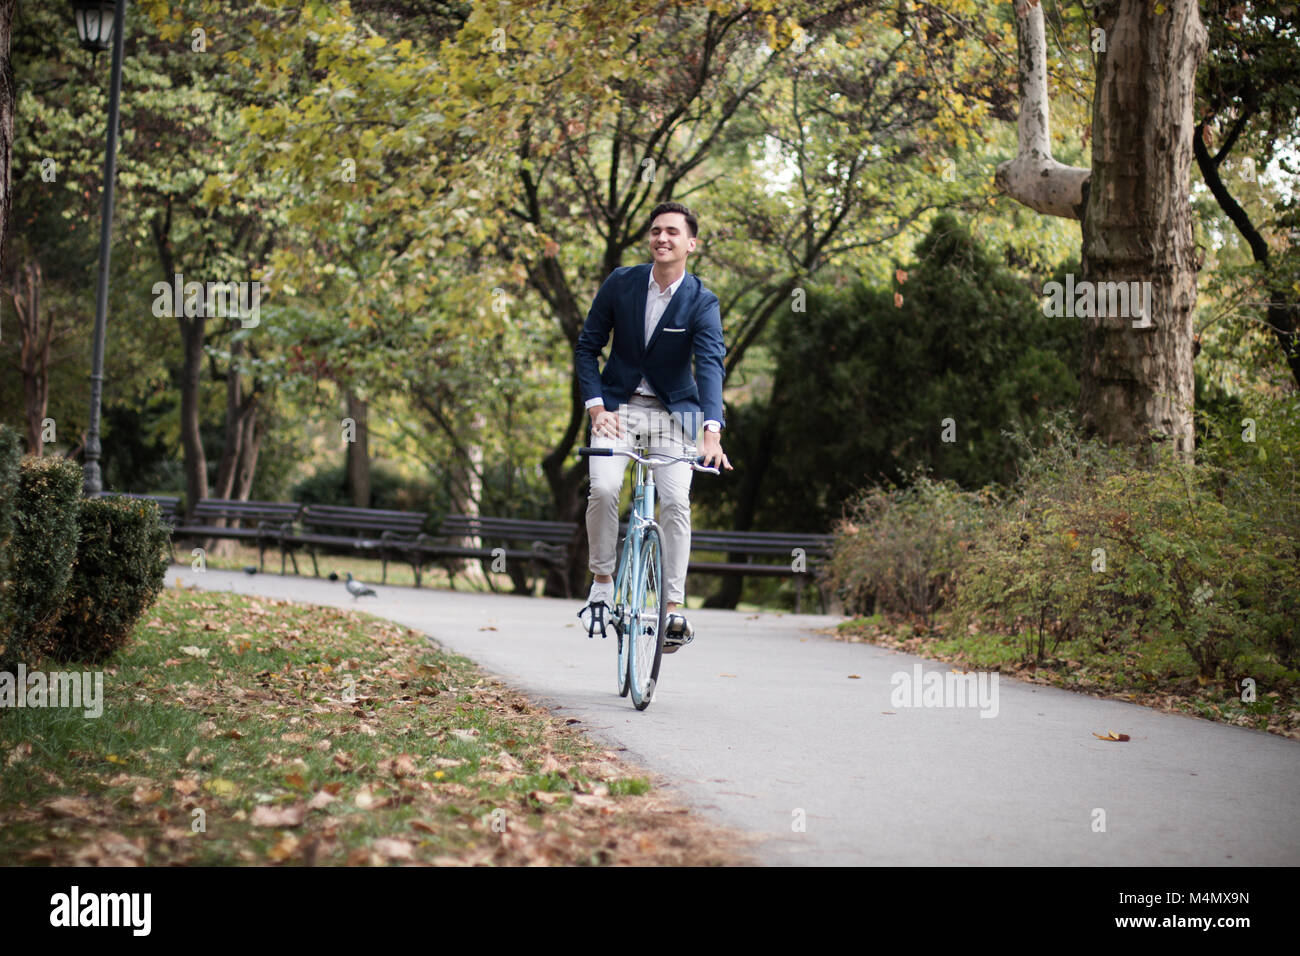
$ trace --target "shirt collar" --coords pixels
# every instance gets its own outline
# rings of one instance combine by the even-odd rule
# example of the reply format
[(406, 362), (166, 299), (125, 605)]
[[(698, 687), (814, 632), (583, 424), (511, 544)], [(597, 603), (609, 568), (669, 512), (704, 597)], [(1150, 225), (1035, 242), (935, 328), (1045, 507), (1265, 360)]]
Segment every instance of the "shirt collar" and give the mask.
[[(675, 293), (685, 277), (686, 271), (684, 270), (681, 276), (668, 287), (667, 292), (670, 296)], [(652, 290), (657, 288), (652, 265), (648, 279), (647, 287)]]

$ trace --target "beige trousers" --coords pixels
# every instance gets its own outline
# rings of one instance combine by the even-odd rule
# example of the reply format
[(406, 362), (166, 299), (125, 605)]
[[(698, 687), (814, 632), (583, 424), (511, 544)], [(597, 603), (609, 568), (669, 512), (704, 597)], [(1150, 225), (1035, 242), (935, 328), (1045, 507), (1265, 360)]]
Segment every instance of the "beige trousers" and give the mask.
[[(689, 494), (693, 472), (688, 462), (680, 462), (654, 468), (659, 523), (662, 535), (666, 603), (684, 604), (685, 581), (690, 552), (691, 522)], [(629, 458), (617, 456), (589, 458), (590, 490), (586, 520), (589, 540), (589, 568), (593, 574), (614, 574), (616, 570), (620, 497)], [(675, 456), (696, 454), (694, 442), (685, 433), (680, 419), (673, 417), (657, 399), (634, 394), (630, 401), (617, 409), (625, 437), (592, 436), (591, 446), (631, 449), (636, 444), (649, 442), (649, 452)]]

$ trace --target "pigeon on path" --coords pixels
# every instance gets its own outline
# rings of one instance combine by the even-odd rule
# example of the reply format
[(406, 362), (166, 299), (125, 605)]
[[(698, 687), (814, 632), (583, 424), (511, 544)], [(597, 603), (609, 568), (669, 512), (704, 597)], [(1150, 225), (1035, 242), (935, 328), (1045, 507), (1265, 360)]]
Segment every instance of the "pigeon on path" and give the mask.
[(355, 600), (362, 596), (378, 596), (375, 591), (361, 582), (354, 579), (352, 573), (347, 572), (346, 589), (353, 595)]

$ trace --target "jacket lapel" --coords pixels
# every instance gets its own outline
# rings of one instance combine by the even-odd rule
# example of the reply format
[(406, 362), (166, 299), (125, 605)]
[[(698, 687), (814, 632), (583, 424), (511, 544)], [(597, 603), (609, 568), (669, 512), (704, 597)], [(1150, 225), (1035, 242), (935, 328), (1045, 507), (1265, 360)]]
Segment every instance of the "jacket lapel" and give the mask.
[(648, 295), (648, 287), (650, 264), (632, 270), (627, 274), (634, 277), (630, 288), (623, 294), (627, 308), (625, 320), (629, 332), (637, 344), (639, 356), (643, 356), (647, 348), (644, 331), (646, 306)]
[[(696, 282), (694, 275), (687, 274), (662, 315), (646, 347), (646, 351), (650, 350), (655, 344), (665, 326), (678, 314), (689, 307), (690, 301), (694, 297)], [(648, 292), (648, 286), (643, 290), (642, 301), (642, 321), (644, 324), (644, 307)], [(648, 274), (645, 281), (649, 282)]]

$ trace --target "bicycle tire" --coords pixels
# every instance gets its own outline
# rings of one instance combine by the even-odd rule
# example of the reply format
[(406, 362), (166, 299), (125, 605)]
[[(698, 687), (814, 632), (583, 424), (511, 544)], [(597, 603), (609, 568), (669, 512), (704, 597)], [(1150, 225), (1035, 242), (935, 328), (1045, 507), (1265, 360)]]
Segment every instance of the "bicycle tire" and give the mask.
[(651, 527), (644, 530), (643, 535), (636, 592), (632, 596), (628, 611), (629, 633), (629, 679), (632, 701), (637, 710), (645, 710), (653, 699), (661, 664), (666, 611), (663, 589), (663, 564), (658, 528)]
[(625, 634), (625, 629), (620, 618), (616, 616), (614, 622), (618, 644), (618, 654), (617, 659), (618, 675), (617, 684), (619, 696), (624, 697), (628, 696), (630, 689), (630, 679), (628, 641)]
[(628, 664), (627, 616), (629, 604), (627, 593), (627, 575), (621, 565), (628, 559), (625, 553), (620, 558), (620, 565), (615, 574), (615, 592), (613, 598), (614, 606), (611, 616), (617, 639), (617, 689), (620, 697), (626, 697), (629, 693), (630, 676)]

